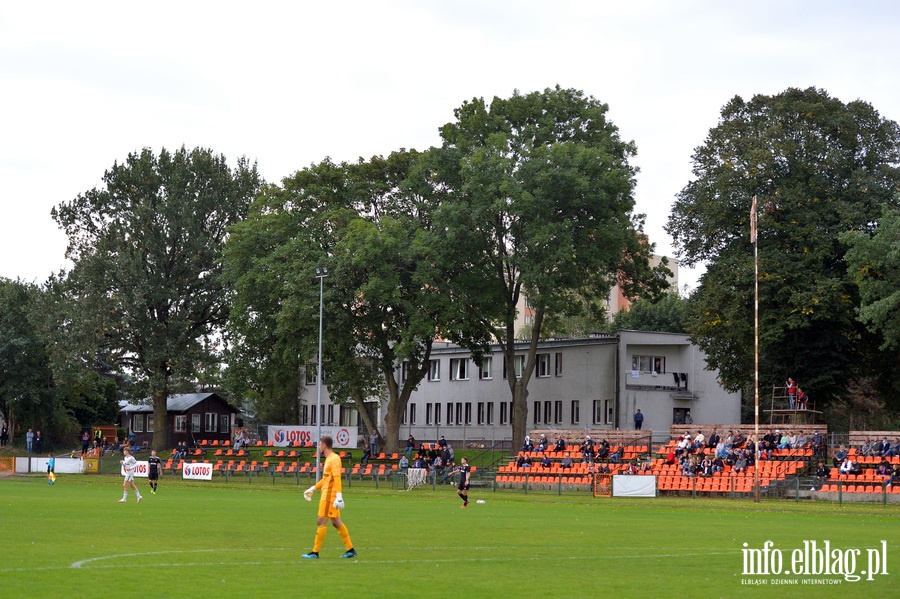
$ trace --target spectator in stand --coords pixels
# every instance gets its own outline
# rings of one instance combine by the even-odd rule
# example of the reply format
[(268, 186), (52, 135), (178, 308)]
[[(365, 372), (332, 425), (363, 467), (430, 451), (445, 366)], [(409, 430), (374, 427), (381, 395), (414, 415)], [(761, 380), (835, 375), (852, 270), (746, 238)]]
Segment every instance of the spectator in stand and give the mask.
[(91, 440), (91, 438), (88, 431), (84, 431), (81, 438), (82, 446), (82, 456), (85, 456), (88, 452)]
[(565, 452), (563, 460), (560, 468), (567, 469), (571, 469), (573, 466), (573, 462), (570, 456), (569, 452)]
[(432, 475), (434, 480), (439, 476), (443, 477), (446, 465), (441, 455), (437, 455), (432, 465)]
[(713, 429), (712, 433), (707, 441), (707, 447), (711, 449), (717, 449), (717, 447), (720, 442), (720, 437), (717, 433), (716, 429)]
[(702, 431), (698, 430), (697, 434), (693, 440), (693, 447), (695, 450), (699, 450), (706, 446), (706, 439), (705, 435), (703, 435)]
[(582, 455), (582, 463), (592, 463), (594, 458), (595, 452), (594, 444), (590, 437), (591, 436), (586, 436), (585, 439), (580, 448)]
[(798, 387), (797, 392), (797, 405), (800, 410), (804, 410), (808, 409), (809, 397), (803, 389)]
[(559, 452), (565, 452), (566, 448), (566, 443), (564, 439), (560, 436), (556, 441), (554, 449), (554, 451)]
[(407, 474), (409, 467), (409, 461), (405, 453), (400, 457), (398, 464), (398, 468), (401, 474)]
[(747, 459), (743, 451), (738, 456), (735, 462), (734, 467), (734, 472), (739, 473), (747, 471), (748, 465)]
[(849, 456), (845, 456), (843, 459), (839, 468), (839, 474), (853, 474), (854, 466), (853, 462)]
[(794, 410), (796, 406), (796, 402), (797, 386), (796, 382), (789, 376), (785, 384), (785, 388), (789, 403), (789, 409)]
[(674, 449), (670, 448), (667, 452), (665, 462), (668, 465), (672, 465), (676, 463), (677, 459)]
[(404, 450), (404, 456), (412, 455), (416, 450), (415, 439), (411, 434), (407, 440), (406, 446)]
[(641, 430), (644, 420), (644, 415), (642, 414), (640, 409), (637, 409), (635, 414), (633, 418), (634, 420), (634, 426), (635, 430)]
[(886, 459), (882, 458), (882, 461), (876, 469), (877, 474), (884, 476), (890, 476), (891, 470), (891, 465)]
[(892, 457), (900, 455), (900, 438), (895, 438), (895, 442), (891, 446), (889, 451), (886, 455)]
[(34, 434), (33, 429), (29, 428), (26, 434), (26, 447), (27, 453), (32, 453), (34, 442)]
[(611, 448), (609, 443), (607, 439), (603, 439), (599, 445), (597, 452), (597, 459), (605, 460), (609, 458)]
[(877, 455), (881, 456), (886, 457), (890, 455), (891, 443), (887, 440), (886, 435), (879, 445), (877, 451)]
[(776, 449), (782, 450), (789, 449), (791, 446), (790, 438), (786, 430), (781, 436)]
[(825, 448), (826, 448), (824, 435), (819, 431), (815, 431), (812, 438), (810, 442), (810, 446), (813, 451), (815, 455), (822, 455), (824, 458)]
[(541, 460), (540, 465), (542, 468), (549, 469), (551, 466), (551, 461), (548, 455), (544, 454)]
[(447, 446), (447, 442), (444, 437), (445, 436), (441, 436), (437, 443), (439, 447), (443, 448)]
[(866, 436), (865, 440), (858, 448), (859, 455), (871, 457), (873, 450), (874, 444), (871, 438), (867, 437)]
[(372, 431), (369, 438), (369, 443), (370, 453), (373, 459), (377, 458), (378, 454), (377, 448), (379, 435), (377, 429)]
[(540, 438), (537, 445), (537, 451), (543, 452), (548, 449), (549, 443), (545, 435), (541, 434)]
[(713, 460), (707, 456), (701, 461), (700, 466), (701, 474), (704, 476), (713, 476), (715, 469)]
[(734, 448), (739, 448), (743, 446), (746, 440), (740, 431), (736, 431), (735, 435), (734, 435), (732, 443)]
[(364, 465), (368, 463), (372, 456), (371, 450), (369, 446), (366, 446), (363, 451), (362, 455), (360, 459), (360, 464)]
[(797, 435), (795, 440), (793, 444), (793, 449), (802, 449), (806, 448), (809, 443), (809, 439), (805, 431), (800, 430)]
[(824, 462), (820, 460), (818, 463), (817, 468), (815, 473), (816, 479), (816, 483), (810, 490), (814, 491), (820, 489), (827, 479), (828, 479), (830, 472), (829, 468), (825, 466)]
[(848, 452), (844, 446), (845, 445), (841, 445), (839, 449), (835, 454), (833, 459), (833, 463), (834, 467), (840, 467), (848, 456)]
[(714, 471), (720, 473), (724, 471), (725, 464), (723, 457), (717, 455), (713, 461)]
[(623, 461), (624, 451), (624, 446), (619, 446), (616, 451), (611, 454), (609, 459), (613, 463), (619, 464)]
[(727, 446), (724, 440), (720, 440), (715, 447), (715, 454), (717, 458), (724, 458), (728, 451)]
[(690, 435), (684, 434), (681, 439), (676, 445), (675, 452), (676, 457), (682, 457), (687, 455), (690, 451), (692, 446), (691, 439)]
[(530, 438), (530, 436), (526, 436), (521, 451), (526, 452), (530, 452), (534, 451), (534, 445)]
[(888, 486), (892, 486), (895, 484), (900, 483), (900, 465), (894, 465), (893, 469), (891, 473), (891, 477), (888, 483)]

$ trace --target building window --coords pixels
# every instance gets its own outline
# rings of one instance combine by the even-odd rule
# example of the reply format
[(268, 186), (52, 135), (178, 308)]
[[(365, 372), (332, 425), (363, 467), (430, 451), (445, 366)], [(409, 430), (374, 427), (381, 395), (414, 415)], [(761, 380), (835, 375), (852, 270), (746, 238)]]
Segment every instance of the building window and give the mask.
[(486, 406), (485, 402), (477, 402), (477, 425), (484, 425), (485, 423), (486, 410)]
[(217, 414), (213, 413), (205, 413), (205, 432), (211, 432), (215, 433), (217, 426)]
[(219, 430), (220, 433), (229, 433), (230, 419), (229, 415), (220, 415)]
[(132, 431), (136, 433), (141, 433), (144, 429), (144, 414), (135, 414), (132, 419)]
[(605, 419), (604, 424), (613, 424), (613, 406), (612, 408), (613, 402), (610, 400), (604, 400), (605, 410)]
[(455, 424), (459, 425), (463, 425), (463, 402), (456, 402), (456, 415)]
[(454, 421), (453, 414), (453, 403), (449, 402), (447, 405), (446, 414), (446, 423), (449, 427), (449, 425), (453, 425)]
[(604, 409), (602, 400), (593, 400), (593, 417), (592, 424), (604, 424)]
[(334, 406), (335, 405), (331, 404), (327, 406), (327, 418), (326, 423), (327, 421), (328, 425), (334, 425)]
[(434, 403), (435, 411), (435, 424), (437, 425), (441, 425), (442, 423), (442, 409), (440, 404), (436, 403), (435, 405)]
[(664, 356), (632, 355), (632, 371), (637, 371), (649, 374), (662, 374), (666, 372), (666, 359)]
[(554, 424), (562, 424), (563, 418), (563, 403), (560, 399), (554, 402)]
[(401, 367), (401, 383), (404, 383), (408, 379), (410, 366), (408, 361), (403, 361)]
[(201, 433), (201, 415), (198, 413), (191, 415), (191, 429), (193, 433)]
[(479, 378), (482, 380), (488, 380), (492, 379), (492, 357), (486, 357), (482, 359), (482, 363), (479, 369)]
[(311, 363), (306, 365), (306, 385), (315, 385), (317, 381), (317, 363)]
[(309, 424), (314, 426), (315, 425), (316, 425), (317, 412), (316, 411), (315, 406), (310, 406), (310, 420)]
[[(514, 373), (516, 380), (521, 379), (524, 368), (525, 355), (515, 355), (513, 365)], [(503, 372), (503, 378), (507, 380), (507, 364), (506, 357), (504, 357)]]
[(450, 376), (451, 380), (468, 380), (468, 366), (469, 358), (454, 358), (450, 360)]
[(187, 415), (175, 415), (175, 433), (183, 433), (187, 431)]
[(354, 427), (358, 426), (358, 421), (359, 413), (354, 407), (346, 406), (341, 406), (339, 416), (340, 420), (338, 425), (343, 426), (349, 426)]
[(509, 420), (508, 413), (508, 408), (507, 410), (508, 402), (500, 402), (500, 425), (504, 425), (508, 424)]
[(472, 402), (465, 402), (465, 419), (464, 421), (467, 426), (472, 424)]
[(554, 372), (555, 376), (562, 376), (563, 370), (563, 355), (560, 351), (555, 354), (555, 367)]
[(536, 376), (540, 378), (541, 377), (550, 377), (550, 354), (537, 354), (536, 359), (537, 359), (536, 366)]
[(433, 425), (433, 403), (426, 403), (426, 425)]
[(536, 400), (533, 404), (533, 424), (541, 424), (541, 402)]
[(580, 420), (580, 402), (577, 400), (573, 400), (571, 403), (571, 424), (579, 424)]
[(487, 425), (491, 427), (494, 423), (494, 404), (495, 403), (491, 402), (487, 404)]
[(429, 361), (429, 368), (428, 381), (440, 381), (440, 360), (434, 359)]
[(152, 415), (148, 415), (146, 421), (147, 427), (146, 431), (151, 433), (154, 432), (155, 416), (151, 414)]
[(300, 412), (299, 416), (300, 420), (299, 422), (302, 426), (308, 424), (309, 420), (309, 405), (300, 405)]
[(417, 424), (416, 419), (416, 404), (410, 404), (409, 409), (409, 421), (410, 425), (415, 425)]
[(549, 424), (553, 422), (552, 417), (552, 408), (553, 402), (549, 401), (544, 401), (544, 416), (543, 421), (545, 424)]
[(400, 423), (404, 425), (408, 424), (407, 414), (409, 406), (407, 406), (402, 412), (401, 414)]

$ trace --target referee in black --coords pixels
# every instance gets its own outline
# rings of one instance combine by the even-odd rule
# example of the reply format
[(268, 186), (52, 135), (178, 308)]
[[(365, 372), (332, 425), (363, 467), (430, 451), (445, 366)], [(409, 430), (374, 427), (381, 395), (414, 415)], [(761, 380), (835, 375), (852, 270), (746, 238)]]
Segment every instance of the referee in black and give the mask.
[(461, 508), (466, 508), (468, 505), (468, 491), (470, 483), (470, 468), (467, 457), (461, 457), (461, 464), (457, 469), (460, 475), (457, 493), (463, 501)]
[(152, 450), (151, 455), (148, 459), (148, 479), (151, 489), (151, 494), (156, 494), (161, 466), (161, 460), (157, 455), (156, 450)]

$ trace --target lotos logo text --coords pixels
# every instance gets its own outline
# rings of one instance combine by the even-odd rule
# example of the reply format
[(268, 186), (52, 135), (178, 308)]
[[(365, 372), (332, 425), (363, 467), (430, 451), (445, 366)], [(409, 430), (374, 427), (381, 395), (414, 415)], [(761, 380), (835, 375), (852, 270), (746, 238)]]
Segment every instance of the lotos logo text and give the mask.
[(183, 475), (183, 479), (204, 480), (212, 480), (213, 465), (209, 463), (192, 463), (191, 465), (184, 465), (182, 471)]
[(284, 431), (279, 429), (279, 430), (275, 432), (273, 440), (276, 444), (280, 444), (285, 442), (285, 435)]

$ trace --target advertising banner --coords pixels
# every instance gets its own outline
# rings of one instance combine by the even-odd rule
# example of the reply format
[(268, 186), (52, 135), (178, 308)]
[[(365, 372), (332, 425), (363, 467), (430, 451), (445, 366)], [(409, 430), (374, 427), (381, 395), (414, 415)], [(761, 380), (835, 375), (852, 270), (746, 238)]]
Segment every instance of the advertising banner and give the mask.
[(183, 479), (200, 480), (212, 480), (213, 464), (209, 463), (185, 463), (182, 468)]
[(650, 475), (613, 475), (613, 496), (618, 497), (656, 497), (656, 489), (657, 477)]
[[(286, 447), (297, 444), (316, 443), (316, 426), (268, 426), (268, 438), (276, 447)], [(331, 436), (334, 442), (333, 448), (357, 448), (358, 433), (355, 427), (321, 426), (321, 432), (322, 436)]]

